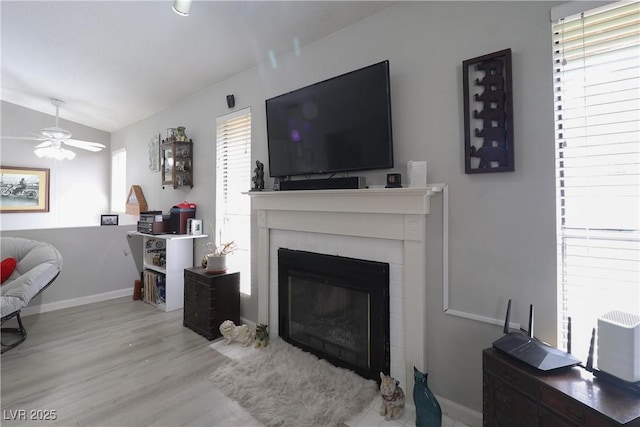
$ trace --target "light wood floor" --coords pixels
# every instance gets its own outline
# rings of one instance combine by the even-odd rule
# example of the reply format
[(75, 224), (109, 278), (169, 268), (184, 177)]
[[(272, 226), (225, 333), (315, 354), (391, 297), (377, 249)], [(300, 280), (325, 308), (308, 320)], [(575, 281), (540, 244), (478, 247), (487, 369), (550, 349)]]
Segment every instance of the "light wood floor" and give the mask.
[[(218, 426), (262, 426), (256, 420), (211, 385), (209, 378), (217, 366), (229, 359), (208, 347), (209, 341), (182, 325), (182, 310), (164, 313), (143, 302), (122, 298), (27, 317), (22, 319), (29, 334), (24, 343), (0, 356), (1, 372), (1, 426), (8, 426)], [(55, 420), (43, 421), (32, 418), (39, 416), (52, 415), (55, 410)]]

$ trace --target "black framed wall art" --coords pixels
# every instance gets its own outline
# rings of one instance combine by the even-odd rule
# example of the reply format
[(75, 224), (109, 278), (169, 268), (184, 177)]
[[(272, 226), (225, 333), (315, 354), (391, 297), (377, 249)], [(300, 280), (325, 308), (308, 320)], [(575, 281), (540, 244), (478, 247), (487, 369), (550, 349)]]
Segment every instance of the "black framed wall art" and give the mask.
[(465, 161), (465, 173), (509, 172), (515, 169), (514, 158), (513, 107), (512, 82), (511, 49), (504, 50), (463, 61), (463, 80), (465, 141), (464, 145)]

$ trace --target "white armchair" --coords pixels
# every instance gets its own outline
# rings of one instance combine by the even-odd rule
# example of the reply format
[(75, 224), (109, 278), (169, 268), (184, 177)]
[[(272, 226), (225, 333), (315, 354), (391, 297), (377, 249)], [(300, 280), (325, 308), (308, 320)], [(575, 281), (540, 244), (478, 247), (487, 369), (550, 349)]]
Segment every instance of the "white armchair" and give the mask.
[[(21, 309), (27, 306), (31, 300), (45, 289), (58, 277), (63, 264), (62, 257), (57, 249), (50, 243), (14, 237), (2, 237), (0, 247), (0, 259), (11, 257), (17, 260), (16, 268), (8, 279), (1, 286), (0, 308), (2, 331), (2, 353), (19, 345), (26, 339), (27, 333), (22, 323), (20, 316)], [(15, 317), (18, 323), (18, 328), (5, 328), (3, 323)], [(17, 335), (18, 339), (6, 344), (4, 342), (6, 334)]]

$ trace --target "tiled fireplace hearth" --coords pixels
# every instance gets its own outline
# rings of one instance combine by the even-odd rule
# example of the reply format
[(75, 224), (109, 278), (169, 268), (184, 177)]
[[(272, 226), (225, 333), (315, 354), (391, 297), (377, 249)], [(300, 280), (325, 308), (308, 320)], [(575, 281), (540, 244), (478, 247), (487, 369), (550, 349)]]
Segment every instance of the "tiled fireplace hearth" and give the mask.
[(278, 334), (278, 249), (283, 248), (389, 263), (390, 351), (390, 373), (410, 391), (413, 386), (413, 366), (426, 371), (426, 218), (430, 211), (430, 197), (442, 191), (442, 186), (435, 185), (425, 188), (374, 189), (271, 192), (251, 192), (252, 207), (257, 215), (258, 235), (258, 321), (269, 324), (270, 334)]

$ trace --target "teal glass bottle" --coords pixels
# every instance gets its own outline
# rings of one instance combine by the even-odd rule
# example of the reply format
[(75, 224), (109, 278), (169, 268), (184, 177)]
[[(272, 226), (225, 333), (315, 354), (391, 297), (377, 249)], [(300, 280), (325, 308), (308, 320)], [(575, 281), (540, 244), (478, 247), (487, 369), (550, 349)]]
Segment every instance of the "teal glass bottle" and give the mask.
[(441, 408), (436, 398), (429, 388), (427, 382), (427, 373), (421, 373), (418, 369), (414, 367), (414, 382), (413, 397), (416, 410), (416, 427), (441, 427), (442, 421), (442, 413)]

